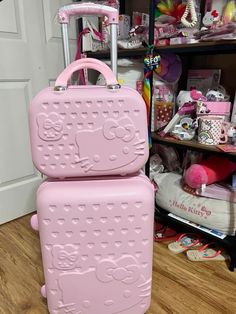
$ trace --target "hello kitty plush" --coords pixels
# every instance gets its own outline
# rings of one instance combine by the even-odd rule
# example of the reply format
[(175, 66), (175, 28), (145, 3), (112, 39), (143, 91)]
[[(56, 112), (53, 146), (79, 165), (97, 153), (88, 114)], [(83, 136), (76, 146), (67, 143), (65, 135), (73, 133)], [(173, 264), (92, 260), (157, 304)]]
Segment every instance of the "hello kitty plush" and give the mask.
[(205, 16), (204, 16), (202, 21), (203, 25), (207, 28), (212, 28), (218, 23), (220, 18), (219, 17), (219, 13), (215, 10), (211, 11), (206, 12)]
[(177, 97), (176, 102), (178, 107), (181, 107), (183, 104), (199, 100), (204, 99), (204, 97), (201, 91), (196, 90), (186, 91), (182, 91), (184, 90), (180, 91)]

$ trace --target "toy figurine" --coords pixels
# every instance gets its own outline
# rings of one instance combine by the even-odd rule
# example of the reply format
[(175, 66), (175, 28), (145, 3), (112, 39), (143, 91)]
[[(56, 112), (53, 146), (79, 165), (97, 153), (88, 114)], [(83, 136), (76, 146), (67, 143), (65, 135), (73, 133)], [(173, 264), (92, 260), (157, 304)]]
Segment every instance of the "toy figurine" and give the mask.
[(201, 91), (199, 91), (194, 89), (190, 91), (180, 91), (178, 95), (176, 100), (178, 108), (179, 107), (186, 103), (195, 101), (200, 100), (206, 100)]
[(195, 135), (196, 125), (193, 119), (186, 117), (184, 118), (182, 118), (179, 123), (175, 125), (173, 131), (172, 130), (171, 134), (175, 135), (173, 136), (180, 140), (189, 140), (193, 139)]
[(218, 23), (220, 19), (219, 13), (215, 10), (212, 11), (208, 12), (207, 11), (204, 17), (203, 18), (202, 22), (205, 28), (215, 28)]

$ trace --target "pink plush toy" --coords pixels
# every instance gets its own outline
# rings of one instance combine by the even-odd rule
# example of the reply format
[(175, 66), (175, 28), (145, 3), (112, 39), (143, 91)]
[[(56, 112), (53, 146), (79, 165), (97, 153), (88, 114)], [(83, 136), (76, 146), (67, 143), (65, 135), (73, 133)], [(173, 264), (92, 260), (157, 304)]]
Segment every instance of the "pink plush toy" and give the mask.
[(226, 158), (215, 156), (209, 158), (204, 160), (198, 164), (194, 164), (188, 168), (184, 176), (184, 180), (187, 185), (193, 188), (200, 188), (203, 184), (208, 185), (225, 179), (231, 175), (236, 169), (236, 163), (233, 162)]

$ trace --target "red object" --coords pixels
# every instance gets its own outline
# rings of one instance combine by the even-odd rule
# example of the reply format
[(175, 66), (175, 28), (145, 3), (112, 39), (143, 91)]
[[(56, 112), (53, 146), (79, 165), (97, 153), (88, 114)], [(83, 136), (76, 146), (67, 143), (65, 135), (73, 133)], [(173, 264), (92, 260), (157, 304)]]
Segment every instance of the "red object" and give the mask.
[(211, 15), (215, 18), (217, 18), (219, 15), (217, 11), (215, 10), (211, 12)]
[(194, 164), (188, 168), (184, 176), (184, 180), (186, 184), (187, 184), (192, 188), (200, 188), (203, 184), (208, 185), (225, 179), (231, 175), (236, 169), (236, 163), (233, 162), (226, 158), (215, 156), (209, 158), (204, 160), (198, 164)]
[(173, 114), (173, 103), (167, 102), (160, 100), (161, 101), (156, 101), (154, 107), (154, 119), (155, 127), (158, 129), (162, 128), (163, 126), (167, 125), (172, 118)]
[(144, 86), (143, 81), (139, 80), (138, 80), (136, 82), (136, 89), (142, 96), (143, 92), (143, 84)]
[(156, 39), (155, 42), (155, 46), (169, 46), (170, 42), (170, 39), (158, 39), (160, 40)]
[(186, 5), (184, 4), (174, 4), (173, 11), (172, 9), (171, 15), (176, 18), (176, 20), (178, 23), (181, 19), (186, 9)]
[(195, 89), (193, 89), (190, 91), (190, 95), (193, 100), (200, 100), (204, 98), (207, 99), (203, 96), (202, 92), (199, 91)]
[(175, 240), (179, 237), (179, 233), (173, 229), (171, 228), (167, 225), (163, 224), (159, 222), (157, 222), (156, 224), (155, 222), (154, 237), (154, 241), (157, 242), (162, 242), (166, 241)]
[(132, 26), (134, 27), (142, 24), (142, 13), (138, 12), (133, 12), (132, 21)]
[[(213, 245), (213, 247), (217, 246), (215, 247), (219, 246), (216, 244), (218, 243), (212, 242), (210, 243), (209, 243), (200, 248), (199, 251), (202, 252), (206, 250), (211, 246), (212, 247)], [(222, 249), (217, 249), (219, 250), (214, 253), (215, 254), (209, 255), (205, 254), (204, 257), (204, 258), (208, 258), (210, 259), (215, 257), (219, 255), (220, 253), (221, 255)]]

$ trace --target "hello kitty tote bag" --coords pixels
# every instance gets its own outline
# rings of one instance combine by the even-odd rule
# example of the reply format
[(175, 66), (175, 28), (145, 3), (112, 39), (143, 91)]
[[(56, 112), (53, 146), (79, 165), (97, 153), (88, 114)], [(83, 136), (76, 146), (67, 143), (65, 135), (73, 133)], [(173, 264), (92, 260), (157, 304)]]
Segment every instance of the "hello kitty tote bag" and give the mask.
[[(90, 58), (74, 61), (59, 75), (54, 87), (45, 88), (34, 98), (30, 107), (29, 117), (32, 154), (33, 161), (37, 169), (45, 175), (56, 178), (113, 175), (122, 175), (136, 172), (143, 167), (148, 158), (148, 139), (146, 107), (143, 98), (138, 92), (131, 88), (119, 85), (111, 69), (101, 61)], [(106, 86), (98, 86), (94, 85), (82, 86), (70, 85), (70, 79), (73, 73), (86, 68), (90, 68), (99, 72), (105, 77)]]

